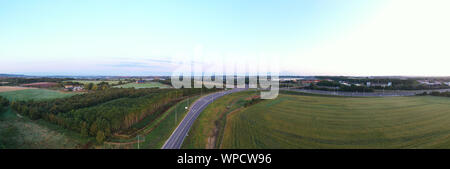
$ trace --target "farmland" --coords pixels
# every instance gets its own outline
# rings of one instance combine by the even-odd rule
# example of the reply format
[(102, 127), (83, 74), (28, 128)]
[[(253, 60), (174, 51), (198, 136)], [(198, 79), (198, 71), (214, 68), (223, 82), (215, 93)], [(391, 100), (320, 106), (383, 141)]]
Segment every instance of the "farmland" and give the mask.
[(135, 89), (144, 88), (170, 88), (170, 86), (157, 82), (150, 82), (146, 83), (131, 83), (115, 86), (117, 88), (137, 88)]
[(31, 89), (35, 89), (33, 88), (26, 87), (12, 86), (0, 86), (0, 92), (6, 92), (15, 91), (22, 90)]
[(25, 100), (23, 101), (30, 100), (45, 100), (58, 98), (69, 97), (74, 95), (77, 93), (65, 93), (53, 90), (41, 89), (27, 89), (25, 90), (19, 90), (3, 92), (0, 92), (0, 96), (2, 96), (10, 100), (10, 101)]
[[(275, 100), (265, 100), (252, 106), (239, 108), (239, 98), (246, 97), (241, 93), (230, 95), (216, 101), (231, 106), (229, 111), (218, 105), (212, 105), (208, 107), (209, 111), (205, 111), (194, 125), (189, 136), (185, 141), (184, 148), (207, 148), (208, 144), (213, 133), (217, 133), (215, 148), (302, 148), (450, 148), (450, 99), (443, 97), (422, 96), (410, 97), (368, 97), (364, 98), (348, 97), (333, 97), (309, 95), (300, 95), (282, 94)], [(215, 123), (226, 123), (221, 131), (205, 119), (218, 119), (219, 115), (210, 109), (217, 109), (221, 112), (228, 112), (226, 117)]]

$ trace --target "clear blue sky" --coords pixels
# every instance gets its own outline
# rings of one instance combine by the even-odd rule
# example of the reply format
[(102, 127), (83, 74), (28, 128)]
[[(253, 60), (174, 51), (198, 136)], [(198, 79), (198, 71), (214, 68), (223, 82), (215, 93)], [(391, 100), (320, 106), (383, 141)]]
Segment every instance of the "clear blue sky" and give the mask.
[[(202, 1), (168, 0), (129, 0), (1, 0), (0, 5), (0, 73), (12, 73), (66, 75), (137, 75), (160, 74), (170, 71), (167, 61), (178, 53), (189, 53), (199, 44), (207, 51), (230, 52), (243, 54), (262, 53), (275, 53), (281, 56), (280, 62), (283, 72), (302, 75), (324, 74), (379, 75), (370, 71), (357, 73), (351, 68), (341, 68), (353, 66), (347, 63), (352, 60), (354, 64), (366, 63), (357, 58), (366, 56), (365, 51), (379, 49), (377, 45), (384, 44), (376, 34), (396, 33), (387, 28), (391, 23), (387, 18), (397, 17), (403, 19), (399, 14), (413, 11), (421, 6), (419, 2), (409, 8), (403, 8), (405, 1), (401, 4), (378, 0), (361, 1), (357, 0), (294, 0), (290, 1), (246, 0), (206, 0)], [(407, 53), (400, 52), (410, 46), (394, 50), (387, 46), (382, 46), (381, 51), (391, 50), (387, 53), (380, 52), (368, 55), (372, 58), (383, 54), (382, 58), (395, 55), (404, 58)], [(389, 71), (381, 71), (380, 75), (410, 75), (404, 70), (396, 72), (393, 64)], [(428, 11), (439, 11), (441, 4), (429, 7)], [(435, 76), (444, 70), (439, 69), (427, 73)], [(365, 46), (359, 46), (363, 51), (353, 51), (354, 44)], [(448, 17), (448, 12), (435, 14), (443, 18)], [(416, 23), (405, 17), (407, 23)], [(408, 27), (412, 25), (397, 25), (397, 27)], [(360, 69), (365, 67), (356, 66), (352, 68)], [(414, 30), (415, 34), (423, 34)], [(419, 18), (425, 21), (429, 18)], [(369, 38), (370, 43), (364, 40)]]

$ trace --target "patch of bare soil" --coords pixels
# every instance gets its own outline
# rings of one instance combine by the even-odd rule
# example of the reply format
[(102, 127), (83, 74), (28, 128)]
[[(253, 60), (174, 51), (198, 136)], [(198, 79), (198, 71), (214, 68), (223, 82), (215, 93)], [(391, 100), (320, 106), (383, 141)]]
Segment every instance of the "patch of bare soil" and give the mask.
[(208, 137), (207, 146), (206, 144), (206, 149), (214, 149), (215, 147), (217, 137), (218, 133), (218, 129), (217, 126), (216, 126), (213, 131), (214, 134), (212, 136)]
[(12, 86), (0, 86), (0, 92), (4, 92), (15, 91), (19, 90), (32, 89), (36, 89), (34, 88), (28, 87)]

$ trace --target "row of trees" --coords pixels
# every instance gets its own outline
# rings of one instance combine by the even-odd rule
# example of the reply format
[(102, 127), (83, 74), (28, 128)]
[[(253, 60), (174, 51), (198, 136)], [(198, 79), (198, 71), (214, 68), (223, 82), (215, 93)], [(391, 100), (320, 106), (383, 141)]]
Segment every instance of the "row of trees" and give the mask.
[(450, 97), (450, 92), (441, 92), (436, 91), (429, 93), (425, 92), (421, 94), (417, 94), (420, 96), (424, 96), (428, 95), (435, 96), (446, 97)]
[(9, 105), (9, 101), (5, 98), (1, 96), (0, 97), (0, 109), (1, 109), (8, 106)]
[(317, 90), (330, 91), (337, 91), (354, 92), (374, 92), (374, 89), (366, 87), (367, 86), (358, 86), (354, 85), (348, 86), (343, 85), (337, 86), (336, 87), (332, 86), (323, 87), (312, 84), (309, 86), (304, 88), (307, 89)]
[(323, 79), (329, 79), (335, 81), (345, 81), (354, 84), (366, 84), (367, 82), (376, 83), (381, 83), (386, 84), (390, 82), (394, 85), (390, 86), (385, 86), (387, 87), (379, 86), (375, 86), (369, 87), (375, 89), (396, 90), (417, 90), (438, 89), (444, 89), (449, 88), (449, 86), (441, 85), (429, 86), (418, 83), (417, 80), (435, 80), (446, 81), (450, 80), (449, 78), (434, 78), (432, 79), (414, 78), (403, 79), (399, 78), (377, 78), (373, 79), (369, 78), (351, 78), (340, 76), (333, 77), (331, 76), (320, 76), (316, 78)]
[(435, 96), (450, 97), (450, 92), (431, 92), (430, 96), (431, 95)]
[[(93, 91), (105, 90), (111, 88), (111, 85), (107, 82), (101, 82), (97, 84), (89, 83), (84, 86), (84, 89), (88, 90)], [(121, 80), (120, 82), (122, 82)]]
[(8, 82), (7, 85), (13, 86), (30, 83), (41, 82), (54, 82), (59, 83), (64, 81), (73, 80), (75, 79), (71, 78), (25, 78), (15, 77), (13, 78), (8, 78), (0, 80), (3, 82)]
[(116, 99), (128, 97), (134, 98), (144, 96), (156, 92), (156, 90), (148, 89), (140, 89), (136, 90), (132, 89), (117, 89), (113, 88), (108, 90), (87, 93), (85, 94), (77, 95), (67, 98), (63, 98), (51, 100), (39, 101), (20, 101), (11, 103), (12, 108), (21, 114), (28, 116), (32, 119), (37, 119), (41, 118), (41, 115), (47, 113), (51, 114), (64, 113), (73, 110), (93, 106), (110, 101)]
[(118, 83), (114, 85), (115, 84), (110, 84), (107, 82), (101, 82), (97, 84), (91, 83), (87, 83), (89, 84), (84, 85), (84, 89), (91, 91), (94, 91), (105, 90), (117, 85), (127, 84), (126, 83), (128, 82), (124, 82), (121, 80), (120, 79)]
[(335, 87), (339, 87), (342, 85), (338, 82), (334, 81), (330, 81), (324, 80), (325, 81), (321, 81), (316, 84), (316, 85), (320, 86)]
[[(160, 114), (161, 110), (187, 96), (195, 95), (200, 93), (200, 89), (131, 89), (112, 88), (105, 90), (78, 95), (70, 97), (52, 100), (41, 101), (13, 102), (11, 106), (15, 110), (20, 114), (30, 117), (32, 119), (37, 119), (41, 118), (61, 126), (65, 128), (79, 132), (83, 136), (94, 136), (100, 143), (115, 133), (132, 128), (133, 125), (145, 119), (150, 122), (157, 118)], [(209, 92), (216, 89), (203, 89), (204, 92)]]
[(253, 97), (249, 100), (246, 100), (244, 104), (244, 107), (248, 107), (257, 103), (261, 101), (262, 100), (258, 97)]
[(181, 94), (169, 92), (170, 93), (155, 93), (147, 96), (135, 98), (124, 98), (118, 99), (96, 106), (73, 110), (66, 113), (56, 114), (57, 115), (50, 114), (46, 117), (44, 114), (43, 118), (53, 123), (55, 123), (66, 128), (80, 132), (84, 136), (96, 136), (100, 143), (104, 139), (98, 139), (110, 137), (114, 133), (122, 130), (131, 128), (135, 124), (145, 118), (151, 116), (150, 122), (154, 120), (158, 115), (154, 113), (166, 104), (177, 100)]

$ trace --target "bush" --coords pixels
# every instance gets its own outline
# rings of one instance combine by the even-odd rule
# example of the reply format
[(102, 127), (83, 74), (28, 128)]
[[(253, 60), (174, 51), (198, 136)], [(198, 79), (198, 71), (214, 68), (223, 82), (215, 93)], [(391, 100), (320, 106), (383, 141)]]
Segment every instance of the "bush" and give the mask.
[(5, 98), (1, 96), (0, 97), (0, 108), (7, 107), (9, 105), (9, 101)]

